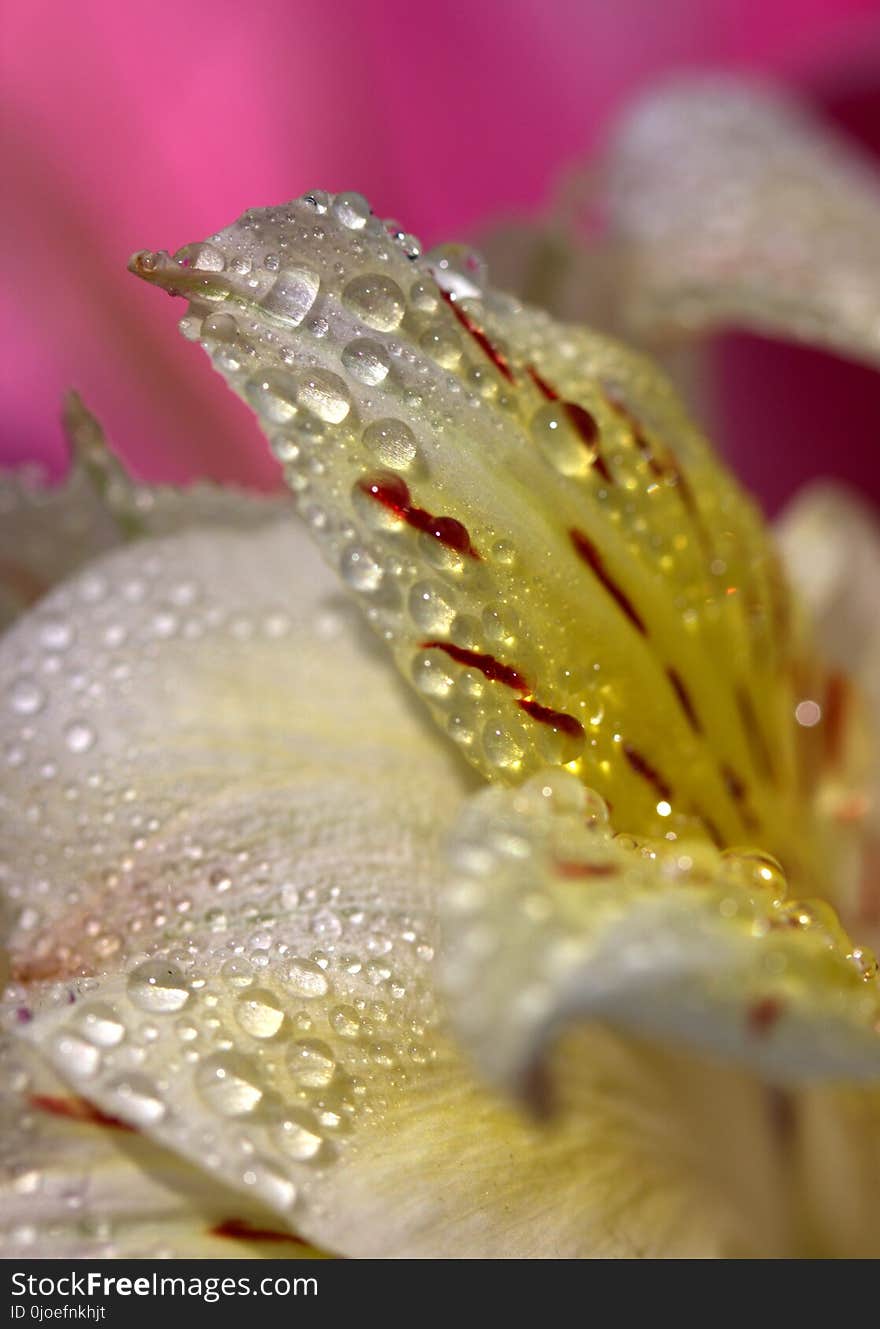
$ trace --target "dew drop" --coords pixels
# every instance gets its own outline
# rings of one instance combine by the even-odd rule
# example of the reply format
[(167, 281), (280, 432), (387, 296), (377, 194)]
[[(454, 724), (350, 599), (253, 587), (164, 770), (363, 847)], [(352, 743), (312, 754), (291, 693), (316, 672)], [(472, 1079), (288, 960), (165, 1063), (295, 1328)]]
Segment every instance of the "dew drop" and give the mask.
[(263, 1097), (263, 1092), (255, 1066), (249, 1058), (237, 1053), (218, 1053), (207, 1058), (197, 1066), (195, 1076), (196, 1087), (204, 1101), (213, 1110), (224, 1117), (236, 1117), (247, 1116), (257, 1108)]
[(164, 1118), (167, 1108), (158, 1090), (151, 1080), (141, 1074), (130, 1074), (112, 1081), (107, 1087), (110, 1098), (110, 1107), (126, 1120), (143, 1127), (154, 1126)]
[(348, 415), (351, 404), (350, 394), (344, 380), (338, 376), (322, 370), (310, 370), (300, 379), (297, 386), (297, 400), (300, 405), (328, 424), (339, 424)]
[(321, 1040), (313, 1039), (302, 1039), (291, 1045), (288, 1054), (288, 1066), (292, 1075), (301, 1086), (308, 1088), (324, 1088), (330, 1084), (335, 1075), (337, 1067), (331, 1048)]
[(330, 1013), (329, 1020), (332, 1029), (342, 1038), (353, 1040), (359, 1036), (361, 1029), (361, 1020), (356, 1009), (348, 1004), (335, 1007)]
[(381, 566), (368, 550), (358, 545), (349, 545), (342, 552), (340, 563), (340, 572), (346, 583), (354, 590), (370, 592), (376, 590), (382, 582), (383, 574)]
[(274, 1139), (283, 1153), (297, 1162), (307, 1162), (315, 1159), (320, 1152), (324, 1143), (317, 1121), (313, 1114), (304, 1109), (287, 1108), (284, 1119), (273, 1129)]
[(369, 274), (352, 279), (342, 292), (343, 303), (368, 326), (381, 331), (390, 332), (399, 326), (405, 311), (405, 298), (399, 286), (391, 279), (378, 274)]
[(390, 362), (383, 347), (377, 342), (364, 338), (359, 338), (347, 344), (341, 354), (342, 363), (351, 375), (368, 386), (377, 386), (385, 380), (390, 368)]
[(71, 1032), (60, 1032), (53, 1041), (54, 1056), (64, 1071), (76, 1077), (89, 1077), (97, 1073), (101, 1060), (101, 1052), (93, 1043)]
[(439, 588), (428, 582), (418, 582), (411, 587), (408, 603), (409, 611), (414, 623), (421, 631), (433, 634), (442, 634), (447, 632), (455, 616), (455, 608), (444, 596)]
[(309, 313), (317, 297), (320, 285), (320, 279), (314, 271), (304, 265), (294, 265), (285, 268), (279, 273), (269, 290), (263, 297), (260, 303), (267, 311), (280, 317), (294, 326), (298, 326)]
[(191, 995), (185, 979), (179, 970), (168, 962), (156, 960), (147, 962), (134, 969), (129, 976), (127, 989), (129, 998), (137, 1007), (152, 1014), (176, 1013), (185, 1006)]
[[(564, 403), (555, 401), (542, 405), (531, 419), (530, 426), (531, 436), (548, 462), (560, 473), (567, 476), (581, 476), (589, 472), (596, 453), (573, 428), (568, 417)], [(587, 419), (592, 418), (584, 413)]]
[(87, 752), (94, 745), (96, 737), (95, 732), (89, 725), (79, 719), (70, 723), (65, 729), (64, 734), (66, 746), (72, 753), (79, 754)]
[(247, 399), (260, 415), (274, 424), (285, 424), (296, 415), (297, 386), (293, 376), (283, 371), (270, 369), (254, 376), (247, 381), (244, 389)]
[(32, 715), (38, 713), (45, 704), (46, 695), (42, 688), (31, 678), (24, 676), (20, 676), (13, 681), (10, 687), (8, 697), (11, 708), (20, 715)]
[(312, 999), (324, 996), (328, 991), (329, 985), (327, 977), (323, 969), (313, 961), (300, 957), (294, 957), (287, 968), (287, 980), (293, 992), (302, 997)]
[(114, 1008), (106, 1003), (89, 1003), (81, 1007), (77, 1013), (74, 1022), (79, 1033), (89, 1042), (100, 1048), (116, 1047), (125, 1037), (125, 1027)]
[(274, 994), (266, 989), (257, 988), (248, 990), (238, 995), (235, 1004), (235, 1017), (243, 1031), (255, 1038), (266, 1039), (274, 1037), (279, 1031), (284, 1021), (284, 1010)]
[(352, 230), (362, 230), (372, 214), (372, 210), (368, 202), (361, 194), (354, 192), (346, 192), (336, 196), (332, 206), (333, 213), (343, 226)]
[(404, 422), (391, 418), (375, 421), (363, 433), (363, 443), (382, 464), (390, 469), (405, 471), (413, 464), (418, 454), (417, 443), (412, 431)]

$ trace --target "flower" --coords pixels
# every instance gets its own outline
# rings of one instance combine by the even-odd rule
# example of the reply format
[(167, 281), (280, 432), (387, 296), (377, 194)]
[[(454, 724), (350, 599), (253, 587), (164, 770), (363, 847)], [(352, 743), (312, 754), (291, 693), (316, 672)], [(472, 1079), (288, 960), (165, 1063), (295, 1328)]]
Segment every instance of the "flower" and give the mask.
[[(867, 922), (852, 889), (871, 785), (855, 689), (819, 653), (760, 517), (690, 423), (666, 379), (641, 355), (492, 291), (477, 255), (449, 245), (423, 255), (412, 235), (382, 226), (359, 195), (313, 193), (280, 208), (255, 210), (205, 242), (132, 260), (136, 273), (190, 302), (181, 327), (256, 411), (297, 501), (298, 523), (273, 500), (172, 496), (131, 485), (112, 464), (94, 421), (74, 398), (67, 417), (81, 460), (70, 491), (8, 500), (24, 530), (3, 554), (10, 602), (56, 578), (62, 540), (77, 561), (92, 542), (105, 551), (15, 620), (0, 644), (9, 780), (4, 802), (10, 932), (9, 1056), (21, 1059), (9, 1112), (35, 1114), (8, 1210), (48, 1254), (213, 1253), (226, 1242), (299, 1253), (294, 1235), (344, 1255), (556, 1256), (864, 1253), (874, 1239), (862, 1212), (876, 1171), (880, 997), (873, 956), (839, 921)], [(878, 650), (855, 563), (875, 577), (880, 554), (874, 529), (819, 497), (789, 518), (785, 543), (848, 665), (859, 672)], [(91, 1148), (76, 1213), (66, 1204), (73, 1132)], [(310, 529), (379, 637), (371, 639), (306, 540)], [(388, 651), (435, 719), (389, 680)]]

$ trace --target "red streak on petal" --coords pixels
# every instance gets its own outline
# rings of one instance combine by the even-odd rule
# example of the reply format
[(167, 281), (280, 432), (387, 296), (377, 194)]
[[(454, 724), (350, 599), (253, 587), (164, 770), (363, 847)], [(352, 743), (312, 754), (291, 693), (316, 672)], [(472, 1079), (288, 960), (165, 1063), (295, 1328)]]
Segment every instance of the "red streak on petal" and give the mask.
[(569, 533), (571, 541), (578, 555), (592, 570), (598, 579), (639, 632), (646, 636), (648, 635), (644, 622), (630, 600), (612, 578), (605, 568), (598, 550), (589, 538), (576, 528), (572, 528)]
[(467, 667), (475, 668), (490, 681), (496, 681), (518, 692), (529, 692), (529, 686), (521, 674), (514, 668), (499, 661), (491, 655), (457, 646), (451, 643), (435, 640), (421, 642), (422, 649), (436, 649), (442, 651), (455, 661)]
[(361, 491), (377, 501), (413, 528), (431, 535), (448, 548), (479, 561), (482, 557), (472, 544), (466, 527), (456, 519), (448, 516), (436, 516), (412, 503), (409, 488), (401, 478), (389, 472), (376, 477), (360, 480), (359, 485)]
[(644, 756), (628, 742), (622, 743), (622, 749), (626, 758), (633, 770), (653, 787), (663, 800), (669, 801), (672, 799), (672, 792), (661, 775), (650, 764)]
[(493, 345), (485, 333), (468, 315), (452, 297), (450, 293), (438, 287), (442, 297), (446, 302), (461, 325), (476, 342), (506, 380), (511, 384), (515, 382), (513, 372), (507, 360)]
[(692, 729), (698, 734), (702, 733), (702, 727), (692, 702), (690, 695), (678, 673), (672, 668), (666, 669), (667, 676), (676, 694), (682, 709)]
[(747, 1024), (750, 1033), (756, 1036), (762, 1037), (767, 1035), (782, 1015), (784, 1008), (783, 1002), (777, 998), (769, 997), (760, 1000), (752, 1005), (747, 1011)]
[(582, 738), (584, 734), (583, 727), (577, 719), (569, 714), (557, 711), (545, 706), (530, 698), (518, 700), (518, 705), (536, 721), (553, 727), (574, 738)]
[(845, 675), (839, 672), (833, 672), (828, 675), (823, 708), (825, 753), (826, 760), (831, 767), (839, 765), (842, 753), (846, 714), (850, 697), (848, 680)]
[(610, 877), (618, 874), (619, 869), (615, 864), (607, 863), (597, 863), (593, 864), (564, 860), (557, 860), (554, 864), (554, 869), (558, 876), (567, 879), (576, 879)]
[(33, 1107), (54, 1116), (81, 1123), (101, 1126), (134, 1133), (136, 1128), (121, 1119), (103, 1112), (83, 1098), (72, 1096), (66, 1097), (38, 1094), (34, 1094), (28, 1099)]
[(302, 1246), (307, 1244), (302, 1238), (293, 1233), (284, 1231), (253, 1226), (243, 1219), (231, 1218), (222, 1221), (209, 1229), (210, 1235), (225, 1238), (276, 1243), (290, 1243)]

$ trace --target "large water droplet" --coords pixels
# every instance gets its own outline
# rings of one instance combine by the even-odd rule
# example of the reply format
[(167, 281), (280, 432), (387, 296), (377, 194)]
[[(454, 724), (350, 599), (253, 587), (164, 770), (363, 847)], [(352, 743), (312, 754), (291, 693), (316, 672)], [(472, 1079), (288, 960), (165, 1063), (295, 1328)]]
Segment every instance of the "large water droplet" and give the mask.
[(83, 1005), (74, 1016), (74, 1022), (79, 1033), (89, 1042), (98, 1047), (105, 1048), (114, 1047), (122, 1041), (125, 1035), (125, 1027), (114, 1008), (108, 1004), (95, 1002)]
[(190, 997), (190, 992), (184, 977), (176, 967), (168, 962), (158, 960), (145, 962), (133, 970), (129, 976), (127, 989), (130, 1000), (141, 1009), (152, 1014), (161, 1014), (177, 1012), (185, 1006)]
[(31, 678), (25, 676), (21, 676), (12, 681), (8, 696), (10, 706), (17, 713), (23, 715), (32, 715), (40, 711), (46, 702), (46, 695), (42, 688)]
[(93, 746), (96, 738), (95, 732), (86, 722), (79, 720), (74, 720), (65, 729), (65, 742), (68, 749), (73, 753), (78, 754), (85, 753)]
[(308, 371), (299, 379), (297, 387), (297, 400), (300, 405), (327, 423), (338, 424), (348, 415), (351, 403), (349, 391), (343, 379), (329, 372), (315, 369)]
[(486, 264), (481, 255), (463, 244), (452, 243), (435, 246), (425, 254), (425, 261), (440, 288), (458, 299), (477, 298), (482, 296), (487, 278)]
[(302, 1039), (291, 1045), (288, 1054), (288, 1068), (299, 1084), (307, 1088), (323, 1088), (330, 1084), (336, 1072), (336, 1062), (331, 1049), (326, 1043), (316, 1039)]
[(245, 386), (245, 395), (260, 415), (275, 424), (284, 424), (293, 418), (296, 413), (297, 386), (292, 376), (283, 370), (269, 369), (258, 374), (249, 379)]
[(317, 1121), (313, 1114), (304, 1109), (287, 1108), (284, 1119), (275, 1128), (273, 1132), (276, 1143), (287, 1156), (298, 1162), (305, 1162), (315, 1159), (321, 1150), (324, 1142)]
[(197, 1066), (195, 1077), (196, 1087), (207, 1105), (222, 1116), (231, 1117), (247, 1116), (257, 1108), (263, 1096), (263, 1091), (255, 1065), (248, 1057), (236, 1053), (218, 1053), (207, 1058)]
[(285, 268), (281, 271), (266, 294), (262, 297), (261, 304), (264, 309), (283, 318), (294, 326), (299, 325), (311, 310), (319, 290), (320, 280), (317, 274), (304, 265), (294, 265)]
[(372, 212), (368, 202), (360, 193), (346, 192), (336, 196), (332, 206), (332, 211), (340, 222), (349, 229), (354, 230), (363, 229)]
[(381, 566), (368, 550), (358, 545), (349, 545), (343, 550), (340, 560), (340, 573), (347, 584), (355, 590), (368, 592), (377, 590), (384, 578)]
[(101, 1053), (93, 1043), (69, 1031), (62, 1031), (53, 1040), (53, 1050), (58, 1062), (64, 1071), (76, 1077), (89, 1077), (97, 1073), (101, 1060)]
[(364, 445), (373, 453), (383, 466), (396, 470), (407, 470), (416, 459), (419, 450), (412, 430), (402, 421), (388, 417), (375, 422), (366, 429), (363, 435)]
[(376, 386), (384, 381), (389, 371), (390, 362), (381, 344), (365, 338), (357, 338), (348, 344), (342, 351), (342, 363), (351, 375), (368, 386)]
[(590, 470), (596, 455), (593, 430), (594, 420), (586, 411), (580, 411), (582, 426), (580, 431), (573, 426), (566, 404), (559, 402), (549, 402), (539, 408), (531, 420), (530, 431), (533, 439), (545, 457), (554, 468), (563, 475), (576, 476), (584, 475)]
[(399, 326), (405, 311), (405, 300), (403, 292), (393, 280), (380, 274), (368, 274), (356, 278), (349, 282), (342, 294), (343, 303), (359, 318), (370, 327), (385, 332), (391, 331)]
[(445, 597), (440, 588), (428, 582), (417, 582), (411, 589), (408, 602), (410, 615), (416, 625), (421, 631), (433, 634), (444, 634), (449, 628), (455, 615), (455, 608)]
[(264, 1039), (273, 1037), (279, 1032), (284, 1020), (284, 1010), (273, 993), (265, 989), (258, 988), (248, 990), (237, 997), (235, 1005), (236, 1020), (244, 1031), (255, 1038)]
[(293, 992), (299, 996), (309, 999), (317, 998), (325, 995), (329, 987), (328, 979), (323, 969), (312, 961), (302, 957), (293, 957), (287, 969), (287, 980)]
[(165, 1116), (167, 1108), (156, 1086), (145, 1076), (136, 1073), (117, 1078), (107, 1086), (110, 1097), (109, 1106), (126, 1120), (145, 1127), (156, 1125)]

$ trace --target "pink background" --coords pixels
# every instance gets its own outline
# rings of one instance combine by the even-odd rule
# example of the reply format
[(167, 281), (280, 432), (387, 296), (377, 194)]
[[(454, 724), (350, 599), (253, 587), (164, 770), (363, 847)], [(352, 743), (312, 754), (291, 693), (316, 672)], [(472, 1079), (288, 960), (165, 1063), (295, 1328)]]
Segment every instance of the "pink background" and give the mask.
[[(0, 318), (4, 460), (43, 459), (57, 467), (63, 455), (58, 415), (62, 390), (77, 385), (134, 469), (151, 478), (181, 479), (198, 474), (267, 485), (275, 474), (246, 410), (233, 400), (197, 351), (174, 332), (178, 309), (124, 272), (129, 252), (142, 247), (171, 248), (205, 235), (252, 205), (282, 201), (311, 187), (356, 188), (428, 241), (459, 237), (491, 215), (535, 209), (546, 199), (562, 166), (588, 152), (621, 102), (662, 74), (699, 65), (773, 72), (818, 92), (859, 131), (880, 141), (880, 46), (873, 41), (880, 19), (877, 0), (483, 0), (418, 4), (401, 0), (250, 0), (159, 0), (144, 6), (109, 0), (6, 0), (1, 21), (4, 179), (2, 266), (8, 300)], [(755, 348), (741, 340), (722, 357), (721, 390), (728, 406), (726, 440), (736, 464), (772, 506), (805, 474), (833, 468), (879, 493), (875, 440), (880, 429), (878, 375), (827, 362), (818, 374), (809, 354), (781, 349), (761, 358), (764, 399), (753, 391)], [(839, 400), (857, 412), (852, 426), (840, 432)], [(829, 447), (826, 414), (841, 440)], [(835, 386), (838, 396), (813, 391), (817, 382)], [(771, 390), (770, 364), (784, 390)]]

